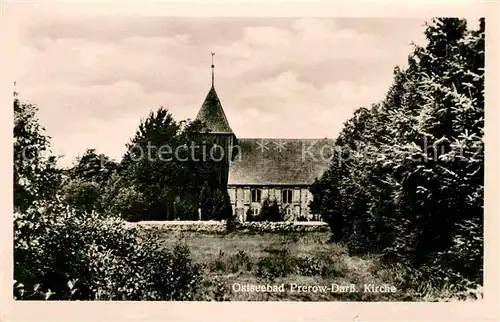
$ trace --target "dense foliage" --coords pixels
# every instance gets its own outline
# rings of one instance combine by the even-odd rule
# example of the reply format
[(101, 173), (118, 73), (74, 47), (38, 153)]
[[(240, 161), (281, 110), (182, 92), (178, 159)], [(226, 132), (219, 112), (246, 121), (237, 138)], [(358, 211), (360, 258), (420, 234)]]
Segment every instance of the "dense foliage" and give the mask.
[(168, 110), (161, 108), (141, 122), (135, 135), (127, 145), (127, 151), (120, 165), (119, 175), (115, 180), (115, 184), (108, 194), (110, 203), (115, 205), (114, 199), (121, 204), (121, 199), (132, 198), (135, 205), (130, 213), (127, 209), (120, 209), (126, 218), (132, 220), (195, 220), (199, 218), (198, 209), (201, 208), (203, 219), (229, 219), (232, 215), (228, 193), (220, 190), (219, 174), (220, 168), (218, 163), (208, 156), (206, 151), (211, 151), (213, 145), (206, 143), (202, 134), (204, 130), (203, 124), (197, 121), (189, 122), (176, 122)]
[(438, 287), (447, 281), (460, 285), (482, 284), (483, 268), (484, 111), (484, 18), (477, 30), (468, 30), (465, 20), (451, 18), (433, 19), (426, 29), (427, 46), (415, 46), (409, 57), (407, 69), (395, 68), (394, 81), (384, 101), (369, 108), (360, 108), (346, 124), (336, 140), (338, 150), (329, 169), (311, 188), (314, 198), (310, 208), (322, 214), (331, 227), (333, 240), (346, 242), (351, 252), (377, 252), (382, 254), (386, 263), (397, 263), (407, 268), (409, 281), (413, 278), (420, 283), (424, 280)]
[[(170, 250), (163, 249), (155, 236), (127, 226), (123, 220), (115, 216), (79, 212), (56, 205), (46, 205), (42, 211), (31, 210), (22, 214), (16, 214), (15, 225), (15, 278), (17, 282), (15, 296), (24, 299), (45, 299), (58, 300), (62, 299), (83, 300), (190, 300), (195, 299), (201, 279), (201, 267), (191, 262), (188, 249), (179, 245)], [(29, 293), (36, 288), (36, 293)]]
[(126, 146), (127, 150), (121, 162), (117, 163), (103, 154), (99, 154), (93, 149), (89, 149), (77, 159), (72, 168), (64, 172), (62, 194), (64, 203), (82, 211), (94, 211), (120, 215), (128, 221), (153, 220), (196, 220), (200, 218), (204, 220), (224, 220), (233, 219), (229, 196), (226, 190), (220, 188), (219, 175), (220, 165), (209, 157), (212, 146), (207, 143), (201, 133), (204, 129), (200, 122), (176, 122), (168, 110), (161, 108), (155, 112), (152, 112), (146, 120), (142, 120), (135, 135)]
[(56, 166), (56, 157), (50, 155), (49, 144), (49, 137), (43, 135), (44, 128), (40, 125), (36, 116), (38, 108), (32, 104), (19, 101), (18, 93), (14, 93), (14, 99), (13, 106), (14, 110), (13, 145), (13, 150), (14, 154), (13, 161), (14, 165), (13, 169), (14, 179), (14, 206), (16, 211), (23, 211), (29, 208), (37, 199), (52, 199), (61, 181), (61, 172)]
[(205, 181), (202, 186), (200, 191), (199, 200), (199, 206), (201, 213), (200, 220), (226, 220), (232, 217), (232, 210), (230, 202), (229, 195), (226, 190), (221, 189), (218, 187), (211, 187), (209, 183)]
[(44, 135), (36, 117), (36, 108), (19, 100), (15, 94), (14, 102), (14, 298), (19, 299), (63, 299), (84, 300), (117, 299), (140, 300), (190, 300), (195, 298), (201, 281), (201, 268), (191, 261), (188, 250), (180, 245), (170, 249), (164, 249), (155, 237), (146, 233), (129, 227), (125, 221), (117, 216), (97, 214), (100, 197), (104, 184), (113, 179), (116, 166), (111, 163), (102, 167), (100, 163), (101, 156), (97, 156), (94, 151), (88, 151), (70, 171), (62, 171), (56, 168), (54, 157), (50, 156), (49, 138)]
[(116, 174), (119, 165), (104, 154), (99, 154), (93, 149), (88, 149), (82, 156), (78, 157), (73, 167), (64, 171), (61, 192), (63, 203), (81, 211), (89, 212), (93, 211), (102, 212), (110, 208), (110, 204), (106, 198), (107, 187), (111, 180), (112, 176)]
[(280, 208), (276, 200), (271, 200), (267, 198), (263, 201), (258, 215), (253, 215), (253, 209), (249, 208), (247, 214), (246, 221), (251, 222), (257, 222), (264, 221), (275, 222), (284, 221), (284, 213)]

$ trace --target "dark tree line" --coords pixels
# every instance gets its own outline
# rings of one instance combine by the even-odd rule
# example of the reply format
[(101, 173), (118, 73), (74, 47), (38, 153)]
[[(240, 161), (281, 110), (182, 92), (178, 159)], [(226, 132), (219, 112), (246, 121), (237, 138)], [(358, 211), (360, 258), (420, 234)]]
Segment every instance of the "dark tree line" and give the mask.
[(222, 220), (233, 219), (228, 191), (220, 189), (219, 176), (220, 166), (204, 154), (213, 146), (203, 140), (204, 125), (197, 121), (189, 121), (176, 122), (168, 110), (160, 108), (141, 121), (135, 135), (127, 145), (127, 150), (121, 161), (117, 162), (93, 149), (89, 149), (75, 160), (74, 165), (69, 169), (57, 168), (57, 158), (49, 152), (49, 137), (43, 135), (44, 128), (39, 124), (36, 115), (38, 108), (32, 104), (21, 102), (14, 93), (14, 202), (16, 209), (22, 211), (30, 207), (36, 200), (43, 199), (57, 198), (59, 202), (74, 207), (77, 211), (119, 214), (125, 219), (130, 221), (147, 220), (198, 220), (200, 208), (203, 220)]
[(212, 146), (204, 140), (202, 133), (204, 129), (203, 124), (197, 121), (190, 122), (186, 121), (176, 122), (168, 110), (160, 108), (141, 121), (135, 135), (126, 146), (127, 150), (121, 161), (117, 163), (102, 154), (98, 154), (92, 149), (87, 150), (85, 154), (77, 159), (75, 164), (68, 172), (64, 196), (67, 202), (86, 211), (94, 210), (101, 212), (119, 213), (126, 219), (131, 221), (146, 220), (199, 220), (199, 208), (203, 219), (226, 220), (232, 216), (228, 192), (220, 189), (219, 176), (220, 167), (208, 156), (202, 154), (210, 150)]
[(360, 108), (345, 125), (335, 142), (339, 149), (329, 169), (311, 188), (314, 198), (311, 208), (329, 222), (334, 240), (346, 242), (352, 252), (381, 252), (386, 263), (399, 263), (418, 276), (425, 276), (439, 284), (445, 280), (466, 281), (482, 284), (483, 264), (484, 126), (484, 51), (485, 21), (481, 18), (478, 30), (469, 30), (465, 20), (451, 18), (433, 19), (425, 29), (427, 44), (423, 47), (415, 46), (408, 59), (408, 68), (395, 68), (393, 83), (383, 101), (368, 108)]

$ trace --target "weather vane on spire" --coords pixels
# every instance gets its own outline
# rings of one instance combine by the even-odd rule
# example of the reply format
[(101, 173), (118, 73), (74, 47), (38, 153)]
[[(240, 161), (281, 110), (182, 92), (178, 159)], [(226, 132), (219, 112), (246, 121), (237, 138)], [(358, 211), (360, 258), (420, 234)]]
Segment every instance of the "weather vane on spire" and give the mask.
[(214, 57), (215, 53), (213, 52), (211, 52), (212, 64), (211, 63), (212, 73), (212, 87), (214, 87)]

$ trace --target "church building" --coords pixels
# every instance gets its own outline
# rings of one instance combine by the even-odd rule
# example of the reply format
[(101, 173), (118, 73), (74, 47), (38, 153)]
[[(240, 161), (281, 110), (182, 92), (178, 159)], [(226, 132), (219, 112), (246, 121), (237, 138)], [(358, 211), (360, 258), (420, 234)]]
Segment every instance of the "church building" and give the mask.
[[(285, 220), (319, 220), (319, 215), (310, 213), (308, 205), (312, 198), (309, 188), (316, 178), (320, 177), (329, 166), (333, 152), (333, 141), (329, 139), (307, 139), (295, 138), (291, 139), (271, 138), (237, 138), (231, 128), (214, 86), (214, 66), (212, 63), (212, 85), (195, 119), (205, 122), (208, 131), (207, 135), (213, 142), (222, 147), (225, 152), (221, 177), (221, 185), (228, 190), (233, 211), (239, 221), (245, 222), (248, 214), (258, 215), (265, 199), (276, 201), (285, 216)], [(285, 126), (293, 126), (292, 123)]]

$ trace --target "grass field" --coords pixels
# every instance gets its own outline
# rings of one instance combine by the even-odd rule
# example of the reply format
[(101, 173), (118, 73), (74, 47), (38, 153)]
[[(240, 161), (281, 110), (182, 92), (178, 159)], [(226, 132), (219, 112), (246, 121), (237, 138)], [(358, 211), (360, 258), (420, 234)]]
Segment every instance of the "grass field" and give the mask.
[[(275, 233), (245, 234), (241, 233), (213, 234), (215, 233), (163, 231), (159, 233), (167, 247), (179, 242), (187, 245), (191, 249), (193, 260), (204, 265), (205, 275), (202, 292), (202, 300), (261, 301), (377, 301), (404, 300), (401, 293), (364, 292), (364, 284), (372, 284), (376, 286), (391, 284), (389, 276), (380, 266), (375, 258), (350, 256), (342, 245), (329, 243), (329, 232)], [(250, 285), (267, 285), (274, 286), (284, 285), (282, 292), (266, 292), (242, 291), (241, 286)], [(353, 292), (333, 292), (324, 288), (332, 288), (332, 284), (343, 286), (354, 284), (357, 290)], [(299, 289), (299, 286), (308, 287), (316, 286), (318, 288)], [(322, 286), (323, 290), (318, 289)]]

